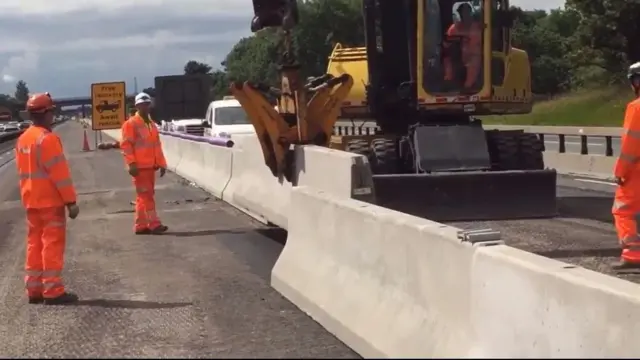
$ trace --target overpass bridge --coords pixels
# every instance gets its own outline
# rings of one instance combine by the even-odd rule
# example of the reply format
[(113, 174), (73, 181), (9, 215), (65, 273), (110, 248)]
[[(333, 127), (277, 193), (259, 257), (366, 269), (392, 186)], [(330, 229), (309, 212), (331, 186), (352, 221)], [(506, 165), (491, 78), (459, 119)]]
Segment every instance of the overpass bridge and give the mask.
[[(72, 106), (81, 106), (82, 117), (88, 117), (90, 109), (91, 101), (91, 96), (88, 97), (74, 97), (58, 98), (54, 97), (54, 101), (57, 107), (62, 108)], [(13, 105), (20, 110), (24, 110), (26, 103), (17, 102)], [(127, 103), (133, 104), (133, 101), (136, 95), (127, 95), (126, 99)]]
[[(78, 97), (56, 98), (54, 97), (54, 101), (58, 107), (74, 106), (91, 105), (91, 97)], [(127, 95), (127, 101), (129, 102), (134, 100), (135, 95)]]

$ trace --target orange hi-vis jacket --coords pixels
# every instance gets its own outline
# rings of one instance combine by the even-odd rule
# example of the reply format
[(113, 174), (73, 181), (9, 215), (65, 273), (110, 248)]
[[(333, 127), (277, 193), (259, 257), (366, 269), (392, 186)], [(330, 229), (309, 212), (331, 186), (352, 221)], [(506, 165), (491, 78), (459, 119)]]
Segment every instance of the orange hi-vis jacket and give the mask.
[(70, 170), (64, 154), (60, 138), (49, 130), (36, 126), (31, 126), (20, 136), (15, 147), (17, 168), (20, 180), (20, 189), (23, 205), (28, 209), (39, 209), (65, 206), (76, 202), (77, 196), (70, 174)]
[(481, 24), (474, 20), (466, 30), (461, 22), (457, 22), (451, 25), (447, 31), (447, 36), (458, 36), (462, 37), (462, 54), (463, 60), (472, 56), (482, 56), (482, 40), (483, 30)]
[(627, 105), (623, 127), (623, 132), (621, 138), (621, 145), (620, 154), (616, 162), (614, 170), (614, 176), (627, 180), (634, 177), (637, 182), (640, 172), (640, 99), (636, 99)]
[(139, 169), (148, 169), (167, 168), (167, 163), (161, 145), (159, 134), (157, 127), (152, 121), (148, 126), (140, 115), (136, 113), (125, 122), (122, 127), (122, 136), (121, 147), (127, 166), (135, 162)]

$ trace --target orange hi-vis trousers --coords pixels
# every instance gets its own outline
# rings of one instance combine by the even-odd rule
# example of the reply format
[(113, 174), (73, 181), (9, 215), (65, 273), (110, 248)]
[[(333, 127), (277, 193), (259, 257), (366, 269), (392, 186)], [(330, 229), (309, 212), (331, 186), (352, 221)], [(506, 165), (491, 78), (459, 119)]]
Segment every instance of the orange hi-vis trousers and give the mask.
[(26, 258), (26, 269), (25, 283), (28, 297), (56, 298), (66, 292), (62, 282), (61, 273), (63, 269), (66, 238), (66, 215), (64, 207), (55, 207), (53, 208), (27, 209), (27, 218), (28, 228)]
[(140, 169), (138, 175), (133, 178), (136, 193), (135, 214), (135, 220), (134, 231), (138, 231), (147, 229), (152, 230), (162, 225), (156, 212), (155, 195), (155, 188), (156, 174), (154, 169)]
[(612, 211), (619, 240), (623, 248), (622, 257), (623, 262), (640, 264), (640, 231), (638, 231), (638, 222), (640, 215), (640, 98), (629, 103), (626, 110), (621, 139), (620, 153), (614, 168), (614, 176), (623, 180), (624, 184), (618, 186), (615, 193), (615, 199)]
[(638, 221), (640, 218), (640, 191), (638, 191), (640, 183), (637, 177), (631, 177), (624, 186), (619, 186), (616, 191), (614, 204), (612, 212), (619, 241), (623, 248), (621, 257), (624, 261), (632, 263), (640, 263), (640, 239), (638, 225)]

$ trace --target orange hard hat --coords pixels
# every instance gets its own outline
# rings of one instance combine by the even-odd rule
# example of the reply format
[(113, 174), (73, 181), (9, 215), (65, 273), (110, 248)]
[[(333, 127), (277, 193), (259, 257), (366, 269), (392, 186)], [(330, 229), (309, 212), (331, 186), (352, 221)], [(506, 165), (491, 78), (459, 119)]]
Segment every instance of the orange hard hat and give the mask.
[(26, 106), (26, 110), (31, 113), (43, 113), (55, 109), (55, 105), (49, 93), (48, 92), (44, 93), (34, 94), (29, 97)]

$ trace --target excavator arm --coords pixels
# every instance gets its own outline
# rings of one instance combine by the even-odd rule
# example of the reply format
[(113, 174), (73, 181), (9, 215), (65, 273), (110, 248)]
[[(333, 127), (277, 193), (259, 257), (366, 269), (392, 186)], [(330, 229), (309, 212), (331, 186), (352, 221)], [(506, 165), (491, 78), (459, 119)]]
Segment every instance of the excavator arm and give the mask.
[[(277, 28), (282, 41), (282, 49), (280, 63), (280, 87), (276, 89), (268, 85), (248, 82), (230, 84), (230, 90), (246, 112), (255, 129), (262, 148), (265, 162), (275, 177), (283, 176), (291, 182), (292, 172), (292, 155), (291, 145), (300, 144), (313, 144), (323, 146), (328, 146), (334, 125), (340, 113), (340, 106), (349, 93), (353, 85), (353, 78), (346, 73), (336, 77), (328, 74), (319, 77), (303, 80), (300, 69), (293, 50), (292, 30), (298, 22), (297, 0), (253, 0), (254, 14), (251, 24), (251, 31), (257, 32), (267, 28)], [(274, 94), (278, 99), (277, 111), (267, 98), (266, 94)]]

